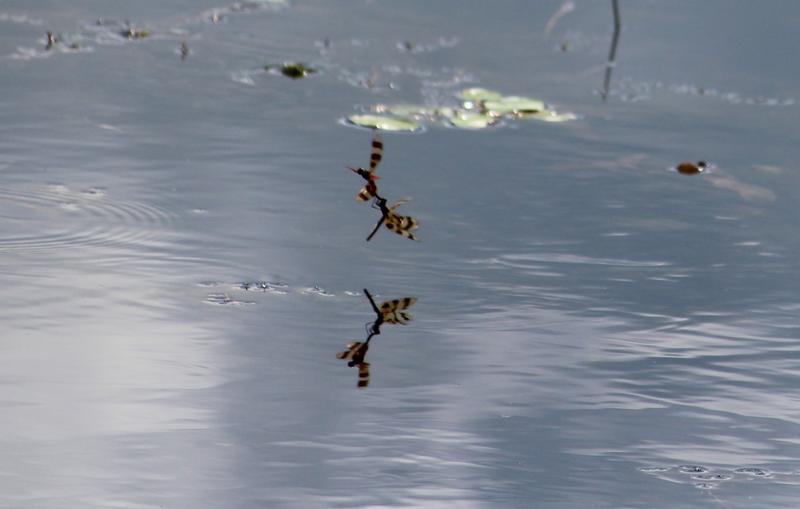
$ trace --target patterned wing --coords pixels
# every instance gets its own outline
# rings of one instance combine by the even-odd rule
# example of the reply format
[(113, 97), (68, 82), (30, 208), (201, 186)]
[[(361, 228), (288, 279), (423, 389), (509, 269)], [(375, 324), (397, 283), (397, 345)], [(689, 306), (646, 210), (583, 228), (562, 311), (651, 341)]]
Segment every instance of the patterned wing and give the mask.
[(337, 353), (336, 356), (339, 359), (347, 360), (353, 363), (358, 363), (362, 362), (368, 348), (367, 344), (362, 342), (353, 342), (347, 344), (347, 350)]
[(385, 219), (384, 223), (387, 229), (407, 238), (411, 240), (418, 240), (417, 238), (411, 230), (416, 229), (419, 225), (418, 219), (408, 216), (402, 216), (393, 212), (390, 210)]
[(412, 297), (407, 297), (402, 299), (396, 299), (383, 302), (380, 307), (380, 312), (385, 323), (394, 324), (404, 324), (409, 321), (413, 320), (413, 316), (405, 310), (413, 305), (417, 299)]

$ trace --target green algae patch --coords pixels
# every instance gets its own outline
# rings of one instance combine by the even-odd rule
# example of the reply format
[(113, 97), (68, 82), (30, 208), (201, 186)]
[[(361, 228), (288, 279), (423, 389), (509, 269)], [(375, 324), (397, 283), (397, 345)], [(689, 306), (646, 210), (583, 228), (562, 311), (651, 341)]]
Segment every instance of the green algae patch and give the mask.
[(413, 132), (421, 129), (421, 125), (413, 119), (392, 117), (382, 115), (362, 114), (360, 115), (352, 115), (347, 117), (347, 121), (353, 125), (385, 131), (404, 132)]

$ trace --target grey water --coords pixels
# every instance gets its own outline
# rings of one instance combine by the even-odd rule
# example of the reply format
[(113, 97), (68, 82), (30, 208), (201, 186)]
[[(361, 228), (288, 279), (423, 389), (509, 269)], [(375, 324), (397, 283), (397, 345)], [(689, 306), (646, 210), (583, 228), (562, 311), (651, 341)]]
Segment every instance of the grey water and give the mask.
[[(0, 508), (308, 508), (353, 507), (586, 508), (795, 507), (800, 499), (800, 287), (798, 190), (800, 70), (795, 62), (800, 4), (791, 1), (621, 2), (623, 29), (607, 102), (599, 95), (612, 29), (611, 2), (580, 0), (545, 33), (545, 26), (564, 1), (242, 1), (208, 0), (158, 2), (5, 0), (0, 12)], [(470, 85), (537, 98), (580, 117), (572, 122), (509, 121), (483, 131), (430, 126), (414, 134), (385, 133), (379, 185), (388, 198), (414, 197), (397, 211), (420, 219), (417, 243), (383, 229), (365, 242), (380, 213), (354, 198), (363, 181), (345, 168), (367, 164), (372, 133), (341, 121), (380, 102), (451, 106), (457, 91)], [(376, 318), (363, 289), (381, 301), (415, 296), (407, 325), (384, 324), (369, 343), (370, 385), (358, 389), (358, 371), (335, 357)], [(302, 61), (320, 71), (300, 81), (263, 71), (263, 65)], [(691, 177), (669, 170), (678, 162), (704, 159), (714, 166)], [(149, 31), (146, 38), (126, 39), (119, 33), (129, 26)], [(62, 41), (46, 51), (46, 30)]]

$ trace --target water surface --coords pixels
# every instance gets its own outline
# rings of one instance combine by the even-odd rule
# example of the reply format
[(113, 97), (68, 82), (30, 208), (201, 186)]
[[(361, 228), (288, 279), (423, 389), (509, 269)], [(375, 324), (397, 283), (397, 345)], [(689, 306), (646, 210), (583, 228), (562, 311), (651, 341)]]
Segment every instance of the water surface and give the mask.
[[(4, 312), (0, 345), (0, 452), (0, 507), (549, 507), (789, 507), (797, 498), (800, 471), (797, 402), (798, 350), (797, 113), (800, 78), (791, 56), (800, 9), (792, 2), (622, 2), (623, 30), (610, 97), (604, 104), (598, 95), (612, 26), (607, 2), (581, 2), (545, 36), (543, 27), (563, 2), (322, 2), (85, 2), (3, 2), (0, 13), (0, 289)], [(398, 211), (420, 218), (419, 244), (383, 230), (365, 243), (379, 213), (353, 199), (362, 182), (344, 167), (367, 164), (371, 132), (341, 125), (340, 119), (380, 102), (451, 106), (457, 91), (469, 85), (536, 97), (581, 117), (563, 125), (514, 120), (481, 132), (430, 126), (420, 134), (387, 134), (379, 184), (389, 198), (414, 197)], [(334, 357), (348, 342), (365, 340), (364, 324), (375, 319), (363, 288), (382, 300), (416, 296), (409, 325), (387, 325), (370, 341), (370, 387), (357, 390), (357, 371)], [(263, 65), (305, 61), (321, 72), (297, 82), (262, 71)], [(713, 161), (715, 169), (691, 178), (668, 169), (682, 160)], [(139, 41), (119, 37), (126, 20), (152, 34)], [(44, 51), (46, 30), (59, 34), (66, 44)], [(182, 40), (191, 52), (181, 61)]]

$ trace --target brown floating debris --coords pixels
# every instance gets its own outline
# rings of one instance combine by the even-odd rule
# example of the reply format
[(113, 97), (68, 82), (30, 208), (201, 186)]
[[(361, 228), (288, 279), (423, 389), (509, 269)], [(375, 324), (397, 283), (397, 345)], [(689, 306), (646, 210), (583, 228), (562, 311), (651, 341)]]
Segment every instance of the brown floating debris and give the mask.
[(707, 166), (706, 162), (701, 160), (695, 163), (689, 162), (682, 162), (676, 166), (676, 169), (679, 173), (689, 175), (693, 175), (701, 173), (706, 170)]
[(310, 67), (302, 63), (285, 63), (281, 65), (265, 65), (264, 69), (268, 71), (276, 70), (285, 76), (294, 79), (298, 79), (306, 77), (317, 72), (316, 69)]
[(54, 44), (59, 43), (60, 41), (58, 37), (54, 35), (51, 31), (47, 31), (46, 36), (47, 40), (45, 50), (50, 50)]

